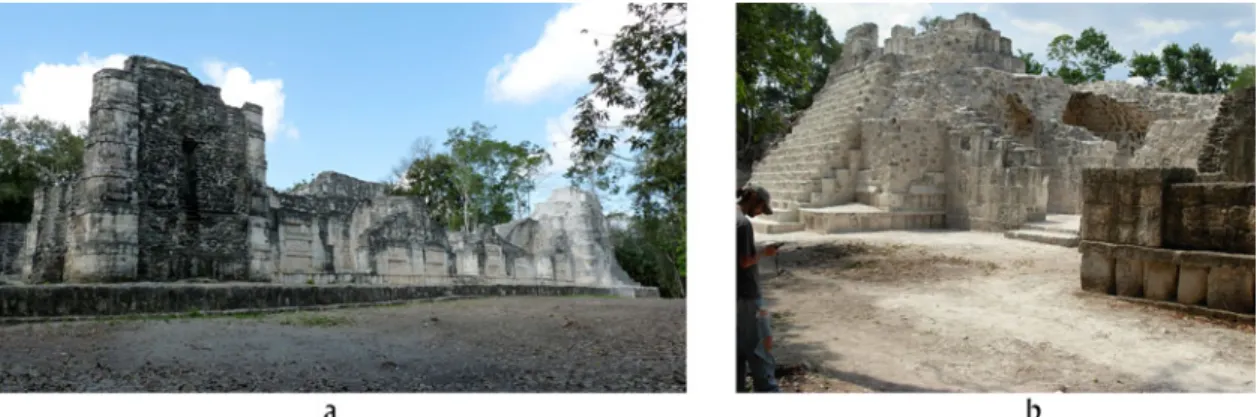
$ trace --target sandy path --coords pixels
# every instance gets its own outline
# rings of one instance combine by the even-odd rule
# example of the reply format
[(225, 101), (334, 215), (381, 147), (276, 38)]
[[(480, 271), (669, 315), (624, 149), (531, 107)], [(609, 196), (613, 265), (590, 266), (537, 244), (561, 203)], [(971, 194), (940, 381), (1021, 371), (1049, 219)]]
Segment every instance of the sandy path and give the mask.
[(973, 232), (884, 232), (825, 236), (807, 233), (770, 236), (762, 239), (792, 242), (779, 257), (780, 276), (763, 273), (768, 299), (776, 320), (776, 352), (782, 364), (804, 361), (828, 377), (876, 391), (1066, 392), (1255, 392), (1255, 328), (1214, 322), (1166, 310), (1083, 293), (1079, 290), (1079, 254), (1073, 249), (1007, 239), (997, 234)]
[(397, 306), (259, 316), (9, 325), (0, 327), (0, 392), (48, 391), (95, 392), (210, 392), (233, 391), (278, 392), (461, 391), (516, 392), (681, 392), (685, 390), (685, 303), (681, 300), (560, 297), (550, 298), (516, 297), (440, 302), (419, 302)]

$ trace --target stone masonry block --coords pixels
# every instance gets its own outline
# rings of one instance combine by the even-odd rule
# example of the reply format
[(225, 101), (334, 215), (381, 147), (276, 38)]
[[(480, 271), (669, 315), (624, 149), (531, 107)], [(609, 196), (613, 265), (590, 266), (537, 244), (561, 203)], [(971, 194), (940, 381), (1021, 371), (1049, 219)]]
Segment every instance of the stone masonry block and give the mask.
[(1082, 254), (1081, 275), (1081, 288), (1086, 291), (1107, 294), (1115, 294), (1116, 290), (1115, 269), (1115, 259), (1107, 248), (1096, 245), (1081, 245)]
[(1136, 234), (1136, 244), (1142, 246), (1157, 248), (1162, 246), (1162, 208), (1157, 205), (1153, 206), (1138, 206), (1137, 211)]
[(1208, 308), (1218, 309), (1245, 314), (1254, 314), (1255, 302), (1254, 295), (1250, 294), (1255, 277), (1253, 268), (1249, 270), (1245, 268), (1234, 266), (1215, 266), (1210, 269), (1207, 276), (1207, 290), (1206, 299)]
[(1144, 288), (1144, 269), (1143, 260), (1134, 257), (1130, 254), (1121, 252), (1116, 254), (1115, 278), (1116, 282), (1116, 295), (1130, 297), (1142, 297)]
[(1160, 260), (1148, 259), (1145, 263), (1144, 280), (1145, 278), (1144, 296), (1149, 299), (1163, 301), (1170, 301), (1176, 299), (1177, 291), (1178, 266), (1170, 260)]
[(1189, 305), (1202, 305), (1206, 302), (1207, 287), (1208, 267), (1194, 264), (1182, 264), (1179, 269), (1176, 299), (1178, 303)]

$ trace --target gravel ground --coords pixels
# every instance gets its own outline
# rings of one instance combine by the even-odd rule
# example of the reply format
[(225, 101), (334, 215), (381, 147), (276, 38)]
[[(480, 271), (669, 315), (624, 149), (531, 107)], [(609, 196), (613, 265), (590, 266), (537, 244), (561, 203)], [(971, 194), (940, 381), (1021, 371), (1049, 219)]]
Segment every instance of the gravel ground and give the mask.
[(789, 375), (785, 384), (788, 391), (968, 392), (1256, 392), (1255, 325), (1216, 320), (1082, 292), (1079, 288), (1079, 253), (1074, 249), (1007, 239), (998, 234), (974, 232), (897, 232), (821, 236), (808, 233), (765, 236), (764, 240), (788, 241), (778, 258), (779, 275), (772, 268), (763, 275), (775, 333), (775, 355), (785, 367), (804, 364), (809, 373)]
[(10, 325), (0, 327), (0, 392), (685, 392), (685, 302), (681, 300), (574, 297), (512, 297), (438, 302), (417, 302), (398, 306), (230, 317), (124, 320)]

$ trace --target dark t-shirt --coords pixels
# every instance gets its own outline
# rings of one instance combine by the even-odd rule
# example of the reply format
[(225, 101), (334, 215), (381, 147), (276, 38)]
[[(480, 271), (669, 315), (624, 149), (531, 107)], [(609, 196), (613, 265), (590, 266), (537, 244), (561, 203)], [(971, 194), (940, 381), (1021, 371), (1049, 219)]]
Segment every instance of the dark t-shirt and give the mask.
[(741, 211), (737, 210), (737, 300), (754, 300), (762, 298), (757, 280), (758, 276), (758, 268), (756, 264), (746, 269), (740, 265), (742, 260), (756, 254), (753, 229), (750, 220)]

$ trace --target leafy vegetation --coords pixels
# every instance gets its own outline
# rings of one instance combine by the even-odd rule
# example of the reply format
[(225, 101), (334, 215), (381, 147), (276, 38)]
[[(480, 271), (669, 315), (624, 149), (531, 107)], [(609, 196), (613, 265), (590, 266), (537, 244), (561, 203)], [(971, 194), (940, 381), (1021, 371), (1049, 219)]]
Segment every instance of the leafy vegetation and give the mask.
[[(812, 105), (814, 95), (824, 86), (831, 66), (842, 54), (842, 44), (836, 40), (826, 20), (811, 7), (802, 4), (786, 3), (742, 3), (737, 5), (737, 50), (737, 148), (739, 169), (747, 170), (764, 155), (770, 141), (786, 135), (790, 129), (792, 117)], [(935, 20), (924, 20), (920, 24), (929, 25), (941, 22), (939, 18)]]
[[(1174, 43), (1164, 47), (1159, 53), (1140, 54), (1135, 52), (1129, 61), (1130, 70), (1129, 75), (1144, 78), (1148, 86), (1154, 86), (1170, 91), (1194, 94), (1221, 93), (1234, 88), (1235, 82), (1246, 68), (1241, 71), (1235, 66), (1229, 63), (1217, 63), (1210, 49), (1195, 43), (1188, 49), (1184, 49), (1179, 45)], [(1252, 76), (1254, 80), (1254, 66), (1249, 66)], [(1247, 86), (1245, 81), (1238, 86)]]
[[(664, 297), (681, 297), (685, 295), (686, 271), (686, 61), (686, 4), (680, 3), (628, 4), (628, 10), (637, 21), (622, 27), (598, 58), (599, 70), (589, 76), (592, 89), (576, 101), (577, 112), (571, 136), (574, 141), (573, 164), (564, 175), (575, 185), (609, 193), (622, 192), (617, 183), (628, 174), (634, 180), (626, 191), (633, 199), (633, 214), (628, 220), (625, 229), (615, 232), (616, 254), (623, 267), (639, 284), (659, 286)], [(632, 113), (618, 124), (612, 124), (609, 109), (628, 109)], [(619, 155), (619, 149), (628, 148), (631, 155)]]
[(84, 144), (82, 136), (63, 124), (39, 118), (21, 118), (5, 115), (0, 121), (0, 222), (26, 222), (30, 220), (33, 208), (35, 190), (41, 185), (62, 183), (77, 177), (81, 169)]
[(1090, 27), (1081, 32), (1079, 36), (1075, 38), (1067, 34), (1060, 35), (1052, 40), (1049, 45), (1047, 55), (1048, 59), (1058, 62), (1059, 66), (1047, 74), (1060, 78), (1066, 83), (1071, 85), (1104, 80), (1106, 71), (1113, 66), (1124, 62), (1124, 56), (1112, 48), (1106, 34)]
[(489, 226), (509, 222), (516, 215), (527, 213), (529, 208), (528, 196), (535, 190), (537, 176), (551, 161), (544, 149), (528, 141), (513, 144), (494, 138), (494, 128), (474, 121), (469, 128), (459, 127), (449, 129), (444, 144), (449, 150), (445, 153), (432, 153), (431, 144), (421, 143), (419, 155), (409, 161), (403, 175), (405, 185), (394, 190), (395, 194), (422, 197), (431, 216), (453, 229), (471, 231), (483, 226)]

